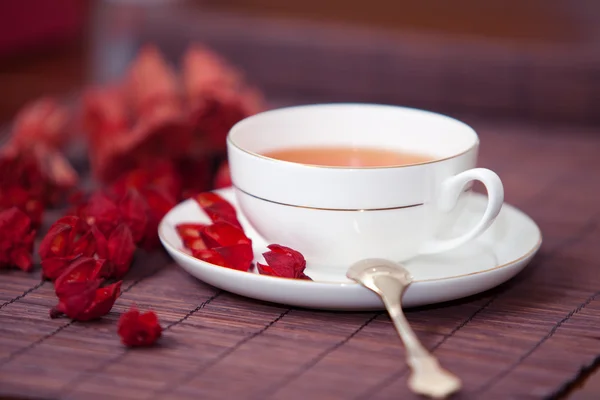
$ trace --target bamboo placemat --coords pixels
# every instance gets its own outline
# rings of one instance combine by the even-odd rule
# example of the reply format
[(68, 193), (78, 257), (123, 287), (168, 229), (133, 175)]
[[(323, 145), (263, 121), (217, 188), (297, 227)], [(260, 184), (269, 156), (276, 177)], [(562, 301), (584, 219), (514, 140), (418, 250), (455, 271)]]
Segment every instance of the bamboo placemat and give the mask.
[[(162, 252), (139, 254), (111, 313), (98, 322), (74, 323), (66, 319), (49, 319), (48, 310), (56, 302), (51, 284), (39, 284), (39, 271), (28, 275), (18, 271), (0, 271), (0, 396), (27, 398), (105, 399), (115, 398), (134, 399), (410, 399), (402, 345), (385, 313), (348, 313), (305, 310), (264, 303), (223, 292), (190, 277)], [(558, 396), (586, 368), (599, 361), (600, 293), (600, 251), (600, 190), (598, 184), (600, 134), (573, 128), (546, 128), (469, 121), (480, 133), (482, 141), (480, 165), (496, 170), (504, 181), (507, 201), (525, 211), (540, 225), (544, 238), (542, 248), (529, 267), (508, 283), (478, 296), (453, 302), (408, 311), (408, 318), (421, 339), (440, 358), (442, 363), (464, 380), (465, 388), (456, 399), (550, 398)], [(128, 350), (121, 346), (116, 331), (116, 320), (132, 303), (155, 310), (166, 330), (158, 348)]]

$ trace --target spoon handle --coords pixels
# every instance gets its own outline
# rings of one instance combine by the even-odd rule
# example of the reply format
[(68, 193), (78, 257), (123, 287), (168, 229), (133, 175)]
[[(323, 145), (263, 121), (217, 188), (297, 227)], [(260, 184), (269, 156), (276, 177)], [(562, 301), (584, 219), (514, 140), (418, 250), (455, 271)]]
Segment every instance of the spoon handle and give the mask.
[(404, 343), (409, 361), (411, 365), (410, 360), (426, 357), (432, 357), (427, 350), (421, 343), (405, 317), (402, 307), (401, 299), (407, 285), (392, 277), (388, 276), (375, 276), (374, 281), (380, 291), (381, 297), (393, 323), (397, 332)]
[(409, 380), (409, 385), (413, 391), (436, 398), (443, 398), (460, 388), (461, 384), (459, 379), (448, 371), (441, 367), (437, 359), (423, 346), (410, 326), (402, 310), (401, 298), (404, 291), (410, 282), (397, 279), (393, 277), (383, 275), (372, 278), (375, 284), (398, 333), (404, 344), (407, 355), (407, 362), (413, 372)]

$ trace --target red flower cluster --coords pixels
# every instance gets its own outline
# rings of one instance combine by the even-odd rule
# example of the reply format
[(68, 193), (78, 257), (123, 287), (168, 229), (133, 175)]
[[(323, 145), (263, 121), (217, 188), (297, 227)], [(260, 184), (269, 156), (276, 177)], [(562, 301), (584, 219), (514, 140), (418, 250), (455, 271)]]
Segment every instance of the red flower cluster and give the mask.
[(141, 314), (137, 308), (133, 306), (126, 312), (121, 315), (118, 324), (118, 333), (123, 344), (129, 347), (149, 346), (155, 343), (162, 335), (162, 328), (155, 313), (150, 311)]
[(15, 266), (26, 272), (32, 271), (32, 259), (31, 254), (33, 247), (35, 234), (35, 230), (33, 230), (30, 218), (16, 206), (0, 212), (0, 268)]
[[(243, 271), (248, 271), (252, 265), (253, 259), (252, 241), (245, 234), (241, 225), (238, 220), (234, 207), (219, 195), (213, 192), (207, 192), (196, 196), (195, 200), (212, 221), (210, 225), (187, 223), (177, 225), (176, 229), (185, 247), (197, 258), (212, 264)], [(261, 274), (296, 279), (311, 279), (304, 273), (306, 262), (302, 254), (290, 248), (275, 244), (268, 245), (270, 251), (263, 254), (268, 265), (258, 263), (257, 267)]]
[[(52, 98), (45, 97), (25, 106), (16, 117), (10, 140), (0, 151), (0, 267), (15, 266), (25, 271), (32, 271), (32, 255), (35, 231), (41, 224), (45, 208), (58, 206), (68, 194), (72, 209), (53, 224), (41, 242), (38, 252), (41, 258), (43, 278), (53, 281), (59, 304), (50, 311), (51, 318), (65, 315), (74, 320), (85, 321), (101, 317), (109, 312), (120, 293), (121, 281), (130, 268), (136, 248), (153, 249), (159, 246), (157, 227), (164, 215), (183, 198), (207, 190), (212, 184), (222, 187), (231, 184), (228, 165), (223, 162), (215, 180), (211, 183), (213, 156), (223, 157), (227, 132), (238, 121), (263, 109), (261, 95), (245, 83), (242, 75), (209, 49), (193, 45), (183, 57), (181, 71), (173, 70), (154, 46), (146, 46), (140, 52), (121, 82), (91, 89), (85, 94), (81, 116), (74, 117), (68, 109)], [(245, 235), (231, 206), (217, 197), (205, 193), (195, 198), (214, 222), (210, 225), (182, 227), (191, 249), (200, 257), (221, 265), (243, 270), (249, 270), (253, 259), (251, 241)], [(102, 187), (88, 196), (73, 192), (79, 177), (61, 152), (71, 133), (79, 130), (72, 123), (80, 119), (87, 134), (89, 157), (93, 174)], [(132, 346), (151, 344), (161, 336), (161, 329), (155, 314), (130, 310), (120, 319), (119, 332), (125, 345)]]
[[(258, 92), (247, 86), (239, 73), (210, 50), (199, 46), (190, 47), (183, 58), (181, 75), (176, 72), (163, 58), (159, 51), (153, 46), (145, 46), (131, 65), (124, 81), (114, 86), (91, 89), (86, 95), (84, 106), (84, 120), (90, 143), (90, 158), (95, 177), (106, 184), (118, 179), (125, 172), (142, 166), (146, 168), (157, 160), (168, 160), (177, 172), (183, 190), (196, 193), (208, 189), (211, 184), (210, 166), (207, 157), (224, 153), (226, 132), (238, 121), (263, 109), (263, 101)], [(182, 193), (174, 193), (177, 201)]]

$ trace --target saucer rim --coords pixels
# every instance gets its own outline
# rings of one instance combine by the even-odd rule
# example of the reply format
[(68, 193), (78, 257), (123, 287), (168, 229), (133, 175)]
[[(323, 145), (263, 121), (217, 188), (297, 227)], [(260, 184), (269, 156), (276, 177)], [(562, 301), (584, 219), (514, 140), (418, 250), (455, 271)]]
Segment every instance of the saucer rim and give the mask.
[[(168, 229), (167, 224), (167, 220), (169, 216), (176, 208), (181, 207), (188, 203), (194, 203), (193, 199), (189, 198), (180, 202), (169, 210), (160, 221), (158, 228), (158, 235), (162, 244), (170, 250), (180, 254), (194, 262), (207, 265), (207, 267), (224, 269), (236, 273), (256, 276), (247, 278), (252, 279), (276, 279), (278, 283), (283, 280), (301, 284), (314, 285), (312, 284), (328, 285), (337, 287), (342, 286), (360, 286), (360, 284), (352, 281), (346, 282), (323, 281), (305, 280), (292, 278), (271, 276), (249, 271), (243, 271), (230, 268), (224, 267), (201, 260), (182, 250), (166, 239), (163, 230)], [(438, 282), (453, 280), (483, 274), (487, 274), (493, 271), (508, 267), (525, 260), (534, 255), (541, 247), (543, 240), (543, 236), (541, 230), (538, 225), (532, 218), (522, 211), (509, 203), (504, 202), (503, 207), (507, 207), (520, 214), (522, 218), (527, 218), (535, 227), (539, 238), (535, 245), (524, 254), (515, 259), (506, 262), (502, 264), (488, 269), (440, 278), (416, 279), (412, 283)], [(229, 191), (233, 191), (233, 186), (214, 190), (210, 192), (221, 193)], [(472, 195), (478, 197), (486, 197), (483, 195), (472, 191)], [(239, 212), (237, 206), (235, 211)]]

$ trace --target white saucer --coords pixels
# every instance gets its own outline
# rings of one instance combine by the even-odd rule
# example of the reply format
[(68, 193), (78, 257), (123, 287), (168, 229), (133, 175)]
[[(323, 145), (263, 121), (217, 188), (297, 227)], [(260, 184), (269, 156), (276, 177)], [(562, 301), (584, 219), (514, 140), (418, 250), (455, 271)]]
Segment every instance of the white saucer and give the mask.
[[(541, 232), (534, 221), (515, 207), (505, 204), (500, 214), (490, 229), (477, 239), (461, 248), (433, 256), (422, 256), (403, 263), (413, 276), (414, 280), (403, 296), (404, 307), (412, 307), (447, 301), (469, 296), (492, 288), (512, 278), (526, 266), (539, 248), (542, 241)], [(184, 248), (174, 227), (179, 223), (188, 222), (210, 223), (209, 219), (193, 200), (186, 200), (170, 210), (160, 223), (158, 231), (161, 242), (173, 259), (190, 274), (209, 284), (227, 291), (251, 298), (294, 306), (310, 308), (336, 310), (371, 310), (385, 308), (377, 295), (345, 277), (343, 272), (326, 273), (313, 270), (308, 259), (306, 272), (314, 281), (262, 276), (255, 272), (245, 272), (214, 265), (192, 257)], [(255, 260), (262, 260), (261, 254), (267, 250), (267, 244), (249, 224), (237, 206), (233, 189), (227, 188), (216, 191), (238, 210), (238, 218), (246, 233), (253, 241)], [(467, 199), (464, 216), (460, 218), (459, 230), (466, 229), (479, 218), (486, 206), (486, 197), (472, 192)]]

